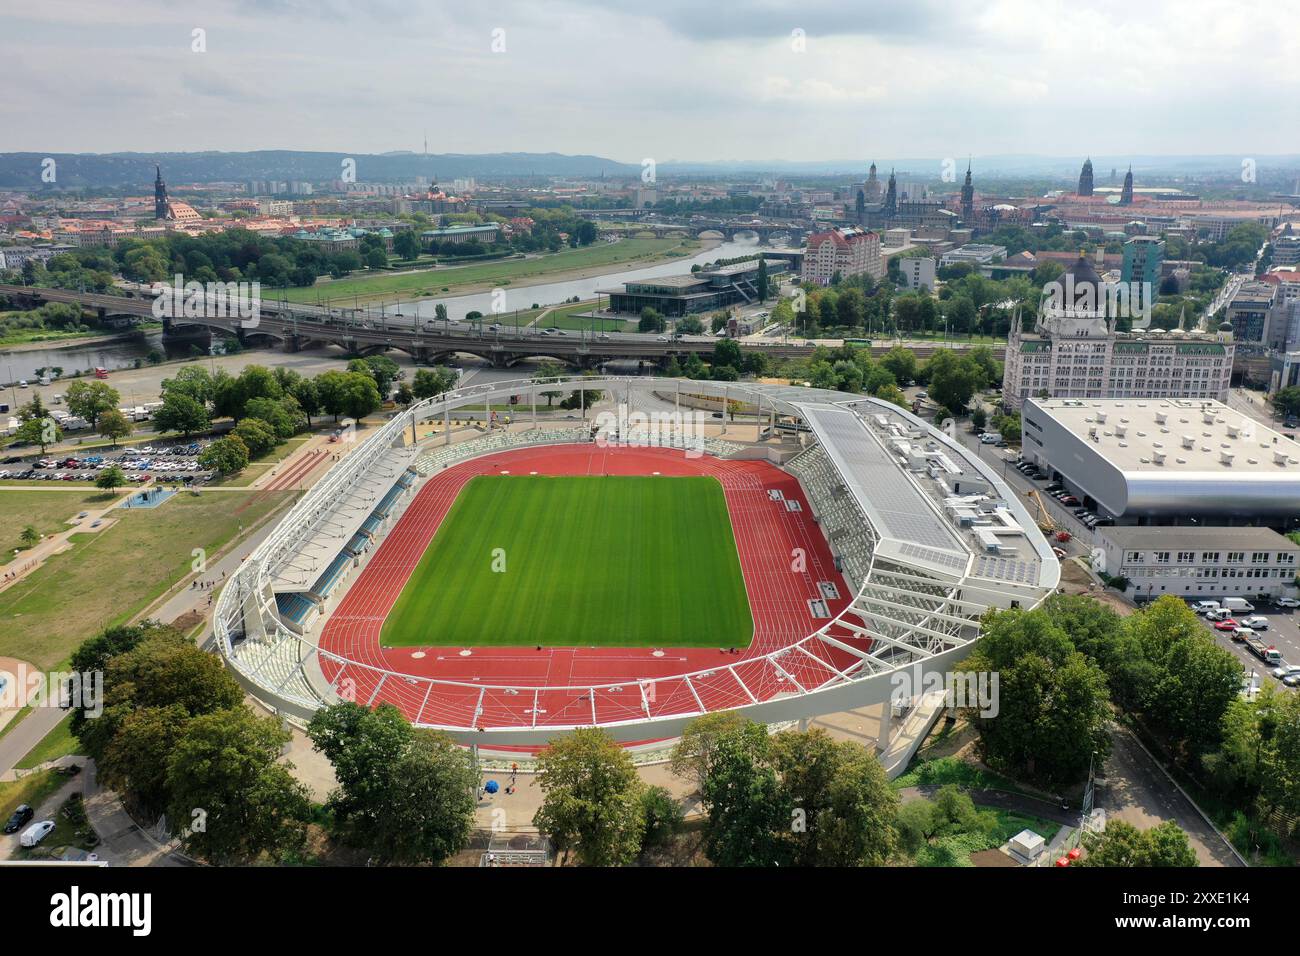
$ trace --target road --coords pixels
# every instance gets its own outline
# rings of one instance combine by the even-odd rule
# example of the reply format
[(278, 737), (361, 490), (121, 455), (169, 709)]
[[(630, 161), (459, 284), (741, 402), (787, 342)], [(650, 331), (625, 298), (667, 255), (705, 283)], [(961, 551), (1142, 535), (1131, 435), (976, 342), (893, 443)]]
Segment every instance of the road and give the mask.
[(1115, 727), (1112, 732), (1112, 753), (1106, 764), (1105, 785), (1099, 788), (1097, 804), (1106, 810), (1107, 819), (1120, 819), (1144, 830), (1172, 819), (1185, 832), (1201, 866), (1242, 866), (1241, 861), (1130, 732), (1126, 728)]

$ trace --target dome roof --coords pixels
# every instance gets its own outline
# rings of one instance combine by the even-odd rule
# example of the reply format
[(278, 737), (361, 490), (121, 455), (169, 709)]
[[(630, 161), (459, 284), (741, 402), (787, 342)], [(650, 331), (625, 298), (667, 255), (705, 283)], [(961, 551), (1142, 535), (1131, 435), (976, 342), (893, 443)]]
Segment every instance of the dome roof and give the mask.
[(1229, 322), (1225, 321), (1218, 326), (1218, 330), (1222, 332), (1233, 332), (1233, 325)]

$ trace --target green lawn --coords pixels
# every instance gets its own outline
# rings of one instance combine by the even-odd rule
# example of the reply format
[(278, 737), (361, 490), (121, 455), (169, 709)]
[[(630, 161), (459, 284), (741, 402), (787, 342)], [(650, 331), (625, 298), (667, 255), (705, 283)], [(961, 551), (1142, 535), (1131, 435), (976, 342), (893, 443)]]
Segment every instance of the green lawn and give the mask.
[(383, 625), (384, 646), (448, 645), (459, 646), (511, 645), (656, 647), (660, 646), (745, 647), (751, 642), (753, 626), (722, 486), (711, 477), (559, 477), (521, 476), (476, 476), (463, 488)]
[(204, 491), (199, 495), (181, 492), (157, 508), (114, 512), (117, 523), (98, 532), (71, 535), (72, 548), (50, 558), (42, 567), (0, 594), (0, 656), (14, 656), (46, 669), (68, 658), (77, 644), (104, 627), (125, 621), (145, 610), (157, 597), (190, 572), (195, 548), (205, 550), (210, 560), (239, 533), (240, 524), (247, 530), (293, 494), (289, 492)]
[[(53, 534), (68, 528), (67, 520), (84, 510), (103, 508), (121, 493), (108, 493), (80, 484), (75, 491), (55, 490), (14, 490), (7, 488), (0, 490), (0, 547), (5, 557), (10, 557), (13, 549), (20, 547), (20, 533), (29, 524), (42, 534)], [(46, 486), (60, 483), (44, 482)]]
[(46, 737), (36, 744), (30, 752), (17, 762), (16, 769), (31, 769), (45, 762), (56, 760), (66, 755), (80, 753), (80, 742), (71, 733), (71, 712), (57, 724)]
[[(629, 239), (614, 243), (599, 242), (590, 246), (527, 259), (506, 259), (461, 266), (441, 266), (435, 269), (397, 274), (361, 274), (334, 281), (318, 281), (314, 286), (283, 289), (287, 301), (314, 303), (318, 300), (358, 298), (362, 300), (396, 297), (413, 298), (459, 293), (474, 288), (489, 288), (569, 270), (591, 268), (694, 253), (701, 246), (696, 240), (672, 239)], [(527, 289), (522, 289), (510, 297), (532, 304)]]

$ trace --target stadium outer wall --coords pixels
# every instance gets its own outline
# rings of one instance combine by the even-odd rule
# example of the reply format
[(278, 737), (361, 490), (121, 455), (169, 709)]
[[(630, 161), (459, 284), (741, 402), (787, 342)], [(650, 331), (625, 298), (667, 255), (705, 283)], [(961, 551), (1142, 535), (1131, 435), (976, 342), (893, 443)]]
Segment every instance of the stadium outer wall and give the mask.
[[(301, 670), (314, 652), (280, 623), (271, 586), (271, 571), (299, 545), (330, 511), (330, 503), (368, 469), (414, 438), (418, 424), (442, 416), (445, 422), (451, 409), (518, 395), (535, 404), (540, 392), (582, 387), (630, 396), (632, 390), (655, 388), (662, 393), (673, 380), (617, 377), (565, 377), (536, 381), (526, 380), (465, 388), (422, 402), (396, 415), (333, 468), (300, 500), (247, 560), (221, 594), (214, 617), (214, 641), (241, 685), (280, 715), (307, 722), (317, 709), (333, 701), (318, 693), (294, 693), (286, 690), (287, 680), (269, 681), (262, 667), (250, 667), (234, 649), (237, 638), (264, 646), (296, 648)], [(914, 686), (927, 675), (950, 673), (978, 637), (978, 614), (972, 612), (961, 637), (954, 634), (949, 646), (935, 647), (932, 639), (889, 639), (888, 645), (913, 644), (920, 656), (897, 665), (878, 660), (857, 672), (796, 693), (751, 702), (735, 708), (749, 718), (766, 723), (799, 721), (825, 714), (881, 704), (898, 695), (904, 671)], [(723, 409), (730, 398), (751, 402), (775, 425), (778, 416), (801, 419), (800, 403), (884, 404), (861, 396), (822, 390), (743, 383), (678, 382), (676, 388), (715, 396)], [(1059, 577), (1059, 564), (1044, 561), (1042, 576), (1030, 585), (999, 585), (997, 591), (963, 581), (943, 608), (1034, 607), (1053, 590)], [(583, 724), (497, 727), (437, 726), (468, 746), (534, 747)], [(1026, 509), (982, 460), (968, 457), (959, 444), (893, 405), (889, 413), (903, 416), (981, 475), (1002, 496), (1041, 555), (1051, 554)], [(704, 709), (600, 723), (615, 739), (627, 743), (676, 737)], [(979, 603), (962, 596), (963, 588), (981, 597)]]

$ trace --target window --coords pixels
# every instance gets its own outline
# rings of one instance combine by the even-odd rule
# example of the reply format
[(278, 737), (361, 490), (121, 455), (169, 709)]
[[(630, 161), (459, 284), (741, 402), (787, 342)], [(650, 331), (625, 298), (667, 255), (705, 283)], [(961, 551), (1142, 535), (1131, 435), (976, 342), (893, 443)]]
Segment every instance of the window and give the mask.
[(1177, 562), (1180, 564), (1192, 564), (1195, 560), (1195, 552), (1184, 551), (1182, 552), (1178, 552)]
[(1155, 562), (1158, 564), (1169, 564), (1170, 558), (1170, 552), (1166, 551), (1157, 551), (1155, 554)]
[(1219, 560), (1220, 554), (1219, 552), (1203, 552), (1201, 556), (1202, 563), (1210, 563), (1217, 564)]
[(1145, 552), (1137, 551), (1126, 552), (1125, 563), (1145, 563)]

